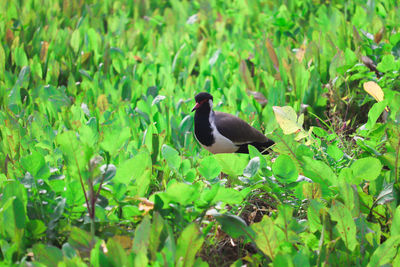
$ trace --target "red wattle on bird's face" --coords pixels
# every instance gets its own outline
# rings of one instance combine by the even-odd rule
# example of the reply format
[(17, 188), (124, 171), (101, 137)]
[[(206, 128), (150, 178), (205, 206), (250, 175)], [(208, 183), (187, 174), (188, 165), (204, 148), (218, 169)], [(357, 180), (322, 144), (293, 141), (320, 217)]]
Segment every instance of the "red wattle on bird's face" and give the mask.
[(203, 100), (198, 103), (196, 103), (192, 110), (192, 113), (195, 109), (196, 110), (202, 105), (209, 100), (207, 99), (205, 99)]

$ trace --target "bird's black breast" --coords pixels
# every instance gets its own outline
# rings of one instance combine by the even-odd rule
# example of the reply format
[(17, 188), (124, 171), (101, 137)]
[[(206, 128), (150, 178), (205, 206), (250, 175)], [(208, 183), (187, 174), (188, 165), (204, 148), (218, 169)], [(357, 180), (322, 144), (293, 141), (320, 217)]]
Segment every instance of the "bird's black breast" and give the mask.
[(195, 113), (194, 119), (194, 123), (195, 135), (198, 141), (203, 145), (207, 146), (211, 146), (215, 141), (215, 140), (212, 134), (212, 130), (211, 125), (209, 119), (209, 114), (205, 114), (197, 111)]

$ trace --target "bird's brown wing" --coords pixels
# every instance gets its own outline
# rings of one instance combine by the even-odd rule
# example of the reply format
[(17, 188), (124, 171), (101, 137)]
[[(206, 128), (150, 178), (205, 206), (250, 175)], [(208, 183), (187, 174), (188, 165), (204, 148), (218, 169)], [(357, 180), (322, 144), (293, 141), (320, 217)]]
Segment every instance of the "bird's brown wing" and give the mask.
[(262, 143), (270, 141), (269, 139), (263, 135), (260, 131), (251, 126), (246, 122), (239, 118), (230, 114), (221, 112), (215, 112), (215, 122), (217, 129), (221, 134), (229, 139), (236, 144), (242, 144), (256, 142)]

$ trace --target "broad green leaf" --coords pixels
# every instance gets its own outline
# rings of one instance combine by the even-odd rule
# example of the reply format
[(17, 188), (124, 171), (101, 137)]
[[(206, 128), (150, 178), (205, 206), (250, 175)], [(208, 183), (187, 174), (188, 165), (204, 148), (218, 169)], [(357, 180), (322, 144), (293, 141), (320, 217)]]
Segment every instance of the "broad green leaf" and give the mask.
[(315, 160), (309, 157), (302, 157), (303, 163), (303, 168), (304, 176), (308, 177), (309, 178), (315, 182), (325, 186), (337, 185), (337, 177), (329, 166), (323, 162), (318, 160)]
[(3, 190), (2, 198), (0, 200), (0, 233), (4, 236), (6, 236), (11, 239), (16, 243), (20, 244), (23, 232), (25, 227), (26, 221), (26, 207), (27, 203), (26, 190), (22, 184), (18, 181), (11, 181), (6, 184)]
[(32, 249), (33, 250), (33, 254), (36, 260), (46, 266), (58, 266), (59, 262), (63, 261), (63, 255), (60, 249), (56, 247), (48, 245), (40, 244), (35, 244)]
[(31, 220), (27, 222), (27, 234), (31, 236), (33, 238), (39, 238), (45, 236), (46, 232), (45, 234), (47, 228), (43, 221), (39, 220)]
[(249, 150), (249, 154), (252, 159), (256, 157), (260, 158), (259, 159), (259, 168), (264, 169), (262, 168), (266, 168), (267, 164), (266, 160), (262, 154), (253, 146), (250, 145), (248, 148)]
[(220, 201), (227, 204), (239, 204), (243, 201), (243, 197), (240, 193), (240, 192), (232, 188), (230, 188), (220, 187), (218, 191), (213, 200), (213, 203), (216, 203)]
[(165, 228), (164, 225), (164, 221), (162, 217), (158, 212), (154, 212), (153, 214), (151, 228), (150, 232), (149, 245), (148, 249), (151, 256), (152, 260), (155, 260), (159, 245), (163, 243), (164, 239), (162, 237), (162, 233)]
[(343, 198), (344, 202), (344, 203), (349, 210), (352, 211), (355, 206), (355, 200), (354, 193), (353, 189), (349, 183), (348, 184), (344, 178), (343, 180), (342, 173), (346, 173), (345, 172), (343, 168), (339, 176), (339, 182), (338, 184), (340, 196)]
[(392, 221), (391, 227), (390, 230), (391, 236), (393, 236), (400, 235), (400, 206), (398, 206), (395, 211)]
[(197, 253), (202, 246), (204, 239), (201, 235), (198, 227), (195, 223), (191, 223), (183, 230), (180, 236), (177, 241), (176, 256), (175, 255), (176, 262), (176, 266), (182, 266), (189, 267), (194, 266), (195, 258)]
[(377, 64), (377, 69), (382, 72), (387, 72), (395, 70), (397, 70), (397, 67), (395, 61), (394, 56), (390, 54), (388, 54), (383, 56), (381, 62)]
[(192, 203), (197, 199), (197, 195), (193, 186), (183, 183), (174, 183), (168, 187), (165, 193), (166, 198), (171, 202), (174, 202), (179, 203), (182, 205), (187, 205)]
[(399, 247), (400, 243), (400, 235), (394, 235), (396, 236), (391, 236), (374, 251), (368, 264), (368, 267), (383, 266), (386, 264), (390, 264), (391, 262), (398, 252)]
[(179, 167), (181, 163), (181, 158), (179, 155), (178, 151), (171, 147), (165, 144), (162, 147), (161, 152), (163, 157), (167, 162), (168, 166), (172, 169), (176, 171), (178, 171)]
[(112, 238), (109, 238), (106, 245), (107, 247), (107, 255), (109, 259), (113, 261), (115, 267), (116, 266), (127, 266), (128, 264), (128, 259), (127, 254), (122, 246), (116, 241)]
[(113, 177), (113, 182), (123, 183), (129, 185), (131, 190), (133, 190), (133, 194), (144, 197), (148, 190), (151, 180), (152, 165), (151, 158), (147, 150), (144, 149), (132, 158), (127, 160), (123, 162), (117, 167), (117, 171), (114, 178)]
[(30, 79), (30, 69), (28, 66), (24, 66), (21, 70), (18, 76), (18, 78), (16, 82), (12, 88), (8, 96), (8, 106), (13, 113), (18, 114), (21, 110), (22, 103), (21, 100), (21, 87), (27, 87), (28, 84)]
[(143, 250), (147, 251), (148, 246), (149, 246), (151, 231), (151, 224), (150, 220), (148, 216), (145, 216), (142, 221), (137, 227), (135, 231), (135, 234), (133, 242), (132, 249), (135, 253), (139, 253), (142, 249)]
[(230, 154), (225, 153), (221, 154), (215, 154), (214, 157), (222, 168), (222, 172), (226, 173), (226, 174), (234, 176), (243, 174), (244, 169), (248, 163), (248, 156), (246, 155)]
[(367, 130), (371, 130), (376, 123), (379, 117), (385, 109), (387, 102), (385, 101), (380, 101), (382, 102), (375, 103), (368, 112), (368, 120), (366, 124), (365, 123), (365, 127)]
[(280, 240), (278, 239), (277, 232), (276, 228), (274, 223), (270, 217), (265, 215), (261, 222), (252, 224), (251, 227), (255, 233), (254, 237), (255, 243), (260, 250), (273, 261), (277, 253), (277, 250), (280, 244)]
[(257, 174), (258, 171), (260, 167), (260, 157), (255, 157), (251, 159), (246, 167), (243, 172), (243, 175), (250, 178)]
[(222, 230), (232, 237), (235, 238), (243, 237), (248, 240), (251, 240), (254, 236), (255, 234), (251, 228), (247, 226), (246, 222), (241, 218), (237, 216), (228, 214), (222, 214), (216, 213), (218, 214), (213, 214), (213, 216), (221, 225)]
[(19, 67), (27, 66), (28, 65), (28, 61), (27, 56), (25, 52), (23, 47), (16, 47), (14, 51), (14, 60), (15, 64)]
[(272, 170), (274, 174), (274, 175), (279, 182), (287, 184), (287, 183), (291, 183), (296, 181), (298, 177), (298, 172), (292, 158), (287, 155), (280, 155), (275, 161), (272, 166)]
[(221, 172), (222, 169), (218, 163), (213, 156), (207, 156), (200, 161), (200, 165), (198, 169), (201, 175), (202, 175), (208, 180), (210, 180), (217, 177)]
[(290, 256), (292, 255), (288, 255), (281, 253), (283, 252), (279, 252), (275, 257), (273, 261), (273, 267), (279, 267), (283, 266), (290, 267), (294, 267), (293, 261), (292, 260)]
[[(115, 155), (120, 148), (125, 144), (131, 136), (131, 132), (129, 128), (129, 127), (108, 126), (103, 128), (104, 130), (104, 139), (101, 143), (102, 148), (110, 153), (110, 155)], [(118, 138), (115, 137), (118, 136)]]
[(358, 184), (362, 182), (364, 180), (368, 181), (372, 181), (376, 179), (379, 175), (382, 168), (382, 165), (378, 159), (371, 157), (366, 157), (368, 158), (363, 158), (359, 159), (353, 163), (350, 167), (353, 173), (353, 183)]
[(358, 244), (356, 237), (356, 226), (353, 218), (349, 209), (340, 202), (336, 202), (329, 210), (329, 214), (331, 215), (332, 220), (338, 222), (336, 226), (340, 236), (346, 246), (350, 251), (354, 251), (354, 250)]
[(21, 164), (25, 170), (29, 172), (35, 179), (47, 179), (50, 175), (50, 170), (44, 159), (43, 155), (36, 151), (33, 151), (31, 154), (21, 159)]
[(68, 240), (68, 243), (74, 248), (79, 251), (85, 251), (89, 252), (92, 247), (92, 245), (96, 242), (96, 238), (93, 239), (92, 235), (84, 230), (77, 227), (72, 227)]
[(332, 144), (328, 146), (327, 151), (328, 155), (332, 157), (335, 161), (339, 161), (343, 156), (344, 154), (342, 150), (340, 150), (336, 144)]
[(70, 44), (75, 53), (77, 53), (79, 50), (81, 40), (80, 35), (80, 33), (78, 29), (74, 31), (71, 36)]
[(302, 124), (299, 117), (299, 122), (297, 116), (297, 115), (293, 108), (290, 106), (278, 107), (280, 106), (274, 106), (273, 109), (275, 116), (275, 117), (277, 121), (284, 133), (285, 134), (292, 134), (302, 129)]
[(307, 216), (311, 232), (314, 233), (317, 231), (321, 231), (322, 229), (321, 216), (325, 209), (324, 205), (316, 200), (312, 199), (309, 206), (307, 210)]

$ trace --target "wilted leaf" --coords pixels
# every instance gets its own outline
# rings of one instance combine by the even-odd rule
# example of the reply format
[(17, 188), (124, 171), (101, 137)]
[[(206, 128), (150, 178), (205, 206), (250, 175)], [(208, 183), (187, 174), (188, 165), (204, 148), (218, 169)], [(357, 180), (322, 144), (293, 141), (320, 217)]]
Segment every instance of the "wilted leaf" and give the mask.
[(370, 82), (365, 82), (363, 85), (364, 90), (369, 94), (378, 102), (382, 101), (384, 98), (384, 94), (380, 86), (376, 83), (372, 81), (368, 81)]
[(270, 40), (268, 38), (266, 41), (266, 45), (269, 56), (273, 64), (276, 71), (279, 72), (279, 61), (272, 44)]
[(278, 106), (274, 106), (273, 109), (275, 116), (275, 117), (277, 121), (284, 133), (285, 134), (291, 134), (296, 132), (302, 129), (302, 124), (299, 124), (298, 120), (297, 115), (293, 108), (289, 106), (280, 107)]

